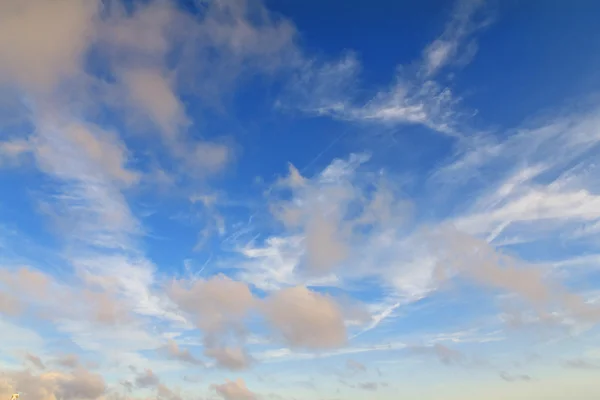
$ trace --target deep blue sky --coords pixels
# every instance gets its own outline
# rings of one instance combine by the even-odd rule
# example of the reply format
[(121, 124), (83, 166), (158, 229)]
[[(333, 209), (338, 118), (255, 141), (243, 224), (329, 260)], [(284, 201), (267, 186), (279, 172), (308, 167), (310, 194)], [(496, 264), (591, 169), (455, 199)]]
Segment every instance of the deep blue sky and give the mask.
[(73, 388), (83, 388), (86, 399), (286, 399), (552, 399), (597, 399), (600, 389), (593, 372), (599, 368), (600, 276), (600, 185), (597, 159), (600, 142), (600, 25), (600, 3), (592, 1), (257, 1), (7, 0), (0, 7), (0, 328), (2, 332), (0, 397), (18, 391), (24, 400), (45, 399), (37, 389), (65, 399), (82, 397)]

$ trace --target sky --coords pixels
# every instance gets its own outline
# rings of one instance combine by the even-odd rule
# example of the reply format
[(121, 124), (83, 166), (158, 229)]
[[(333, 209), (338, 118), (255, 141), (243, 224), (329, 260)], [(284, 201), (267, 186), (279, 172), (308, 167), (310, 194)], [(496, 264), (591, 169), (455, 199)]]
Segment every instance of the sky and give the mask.
[(354, 400), (597, 399), (600, 394), (600, 170), (597, 162), (600, 148), (600, 3), (593, 1), (458, 1), (224, 0), (2, 0), (0, 8), (0, 398), (19, 393), (22, 400)]

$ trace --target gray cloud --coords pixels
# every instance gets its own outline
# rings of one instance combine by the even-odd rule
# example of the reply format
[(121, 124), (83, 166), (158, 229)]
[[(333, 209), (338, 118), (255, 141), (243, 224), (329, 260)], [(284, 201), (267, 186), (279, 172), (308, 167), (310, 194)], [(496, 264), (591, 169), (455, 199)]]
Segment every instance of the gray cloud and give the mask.
[(573, 359), (565, 360), (562, 364), (564, 367), (576, 369), (589, 370), (593, 370), (600, 369), (600, 363), (595, 361), (588, 360), (581, 358), (577, 358)]
[(471, 363), (465, 356), (464, 354), (457, 350), (448, 347), (439, 343), (436, 343), (431, 346), (409, 346), (408, 349), (411, 352), (419, 354), (431, 354), (435, 356), (440, 362), (446, 365), (452, 365), (467, 366)]
[(69, 354), (61, 357), (56, 360), (57, 364), (63, 367), (70, 368), (76, 368), (79, 364), (79, 358), (77, 355), (73, 354)]
[(139, 388), (150, 388), (159, 386), (160, 381), (159, 377), (153, 373), (152, 369), (146, 369), (145, 371), (139, 374), (135, 378), (135, 385)]
[(500, 377), (504, 380), (508, 382), (524, 381), (526, 382), (531, 381), (532, 378), (528, 375), (522, 374), (516, 374), (518, 375), (508, 373), (506, 372), (500, 372)]
[(357, 385), (359, 389), (370, 391), (377, 391), (379, 388), (379, 383), (375, 382), (362, 382), (364, 383), (360, 383)]
[(346, 362), (346, 368), (352, 372), (366, 372), (367, 369), (365, 365), (357, 361), (350, 359), (349, 358)]
[(27, 361), (28, 361), (32, 364), (37, 368), (42, 370), (46, 368), (44, 363), (42, 362), (41, 358), (35, 355), (28, 353), (27, 353), (25, 357)]

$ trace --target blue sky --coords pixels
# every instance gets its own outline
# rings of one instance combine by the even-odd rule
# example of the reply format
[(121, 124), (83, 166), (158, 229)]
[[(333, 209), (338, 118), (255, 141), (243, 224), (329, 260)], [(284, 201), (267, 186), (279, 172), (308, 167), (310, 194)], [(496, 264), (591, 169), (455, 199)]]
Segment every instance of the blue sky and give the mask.
[(378, 1), (368, 5), (362, 2), (269, 0), (261, 1), (9, 0), (0, 4), (0, 329), (2, 333), (0, 397), (19, 392), (24, 399), (309, 399), (548, 399), (597, 399), (600, 387), (594, 377), (600, 367), (600, 249), (600, 185), (597, 162), (600, 139), (600, 29), (596, 22), (600, 6), (594, 2)]

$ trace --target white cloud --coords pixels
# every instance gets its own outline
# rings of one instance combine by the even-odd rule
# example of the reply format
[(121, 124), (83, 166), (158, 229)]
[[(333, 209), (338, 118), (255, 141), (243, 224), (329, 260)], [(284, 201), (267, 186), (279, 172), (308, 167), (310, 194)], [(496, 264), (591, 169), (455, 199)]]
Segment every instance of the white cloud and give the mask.
[(313, 60), (306, 63), (290, 86), (285, 96), (277, 102), (278, 106), (286, 108), (298, 108), (304, 112), (320, 115), (327, 115), (337, 119), (367, 123), (377, 123), (390, 126), (401, 125), (422, 125), (441, 133), (453, 136), (462, 136), (456, 128), (456, 121), (465, 114), (456, 110), (460, 100), (449, 86), (433, 78), (444, 68), (451, 64), (466, 64), (476, 53), (476, 41), (471, 38), (474, 33), (491, 23), (489, 18), (479, 18), (484, 4), (484, 0), (462, 0), (457, 2), (455, 9), (442, 35), (429, 44), (423, 51), (423, 57), (412, 66), (399, 65), (393, 82), (385, 89), (380, 89), (366, 102), (357, 100), (358, 89), (356, 83), (359, 77), (360, 64), (355, 55), (351, 53), (344, 56), (337, 62), (318, 63)]
[[(503, 141), (488, 139), (461, 153), (449, 164), (437, 171), (432, 178), (436, 185), (444, 181), (449, 194), (454, 194), (467, 184), (473, 184), (476, 179), (487, 184), (481, 188), (482, 195), (460, 215), (454, 217), (454, 224), (460, 229), (470, 233), (487, 237), (489, 241), (511, 240), (510, 234), (518, 241), (537, 241), (559, 233), (564, 239), (589, 237), (595, 234), (593, 227), (600, 217), (596, 211), (598, 182), (594, 174), (593, 151), (599, 140), (595, 127), (597, 123), (597, 109), (593, 108), (586, 111), (546, 118), (535, 125), (518, 130)], [(489, 174), (492, 168), (496, 169), (497, 173)], [(483, 173), (487, 174), (485, 180), (481, 181)]]
[(481, 21), (477, 21), (478, 14), (485, 4), (485, 0), (461, 0), (456, 3), (454, 12), (442, 35), (427, 46), (423, 52), (423, 73), (427, 76), (431, 76), (436, 74), (446, 66), (461, 59), (464, 61), (464, 57), (458, 57), (460, 51), (470, 59), (476, 50), (476, 42), (472, 40), (465, 44), (465, 42), (473, 33), (489, 24), (489, 19), (484, 19)]
[[(481, 2), (461, 2), (443, 34), (424, 49), (415, 71), (401, 70), (389, 87), (376, 91), (367, 102), (356, 101), (359, 61), (352, 53), (331, 64), (305, 59), (294, 45), (296, 31), (289, 21), (271, 14), (259, 3), (228, 1), (207, 2), (201, 18), (190, 17), (168, 2), (152, 1), (127, 10), (121, 6), (101, 11), (98, 1), (58, 0), (51, 8), (42, 0), (7, 1), (0, 5), (0, 83), (17, 92), (31, 115), (32, 133), (10, 131), (0, 146), (0, 165), (11, 167), (32, 164), (42, 172), (45, 185), (35, 189), (35, 196), (52, 187), (38, 198), (41, 211), (52, 220), (61, 245), (59, 275), (72, 269), (76, 276), (58, 277), (30, 269), (0, 269), (0, 326), (6, 346), (30, 351), (29, 362), (47, 370), (38, 376), (28, 371), (13, 374), (14, 379), (40, 398), (70, 397), (88, 399), (116, 396), (97, 373), (85, 370), (77, 359), (48, 356), (42, 336), (11, 325), (12, 317), (45, 315), (49, 337), (99, 359), (106, 375), (124, 377), (164, 399), (179, 400), (183, 394), (161, 382), (157, 374), (203, 364), (192, 345), (216, 367), (240, 371), (258, 362), (310, 359), (406, 348), (402, 341), (370, 345), (356, 344), (399, 315), (403, 307), (431, 295), (453, 279), (467, 278), (490, 291), (515, 294), (534, 308), (535, 321), (581, 320), (594, 325), (600, 318), (595, 302), (550, 280), (546, 269), (498, 252), (494, 244), (545, 238), (559, 230), (571, 240), (597, 236), (600, 219), (597, 181), (591, 151), (599, 143), (597, 111), (560, 118), (535, 128), (522, 129), (505, 139), (484, 135), (460, 143), (473, 146), (434, 174), (432, 182), (442, 182), (465, 199), (461, 184), (476, 176), (484, 177), (483, 197), (423, 230), (403, 224), (411, 209), (389, 172), (371, 171), (366, 153), (335, 160), (315, 176), (305, 176), (292, 165), (287, 176), (276, 181), (267, 200), (279, 224), (277, 233), (237, 245), (238, 258), (226, 267), (236, 279), (220, 275), (205, 279), (174, 280), (166, 290), (142, 243), (146, 230), (132, 203), (140, 182), (155, 178), (205, 193), (206, 177), (222, 171), (234, 158), (231, 142), (191, 128), (192, 115), (183, 99), (192, 95), (215, 107), (235, 82), (254, 72), (269, 73), (287, 67), (298, 73), (291, 89), (303, 111), (350, 121), (421, 125), (456, 136), (457, 96), (439, 77), (442, 71), (474, 52), (472, 35), (485, 24), (474, 21)], [(463, 363), (462, 357), (439, 342), (485, 343), (503, 338), (501, 334), (475, 338), (473, 333), (426, 336), (427, 348), (445, 363)], [(368, 312), (350, 307), (339, 298), (315, 291), (316, 286), (352, 294), (373, 288), (384, 300), (374, 300)], [(211, 386), (225, 400), (258, 398), (241, 379)], [(225, 220), (216, 209), (221, 197), (197, 196), (215, 220), (208, 228), (225, 234)], [(99, 116), (105, 110), (125, 119), (124, 126), (107, 128)], [(86, 61), (89, 50), (102, 61), (93, 75)], [(354, 384), (367, 391), (384, 387), (377, 381)], [(524, 380), (525, 375), (504, 374), (506, 380)], [(347, 365), (355, 371), (367, 369), (356, 361)], [(48, 370), (57, 363), (66, 368), (59, 372)], [(278, 340), (290, 348), (270, 348)], [(266, 336), (264, 322), (273, 332)], [(0, 390), (16, 390), (3, 384)]]

